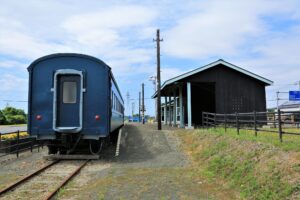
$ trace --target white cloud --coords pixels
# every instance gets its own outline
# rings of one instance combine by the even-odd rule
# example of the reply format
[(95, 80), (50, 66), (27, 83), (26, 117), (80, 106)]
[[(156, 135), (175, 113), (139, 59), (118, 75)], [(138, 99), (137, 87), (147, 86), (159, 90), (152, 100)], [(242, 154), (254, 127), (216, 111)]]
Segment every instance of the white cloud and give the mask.
[[(99, 52), (104, 52), (107, 47), (113, 47), (118, 45), (122, 45), (129, 40), (134, 36), (134, 30), (142, 29), (146, 30), (148, 25), (155, 19), (156, 13), (150, 9), (142, 6), (118, 6), (107, 9), (102, 9), (96, 12), (89, 13), (72, 16), (67, 19), (63, 22), (62, 26), (73, 37), (75, 41), (83, 45), (95, 46), (103, 50)], [(124, 37), (123, 33), (128, 34)]]
[(163, 83), (163, 82), (174, 77), (182, 74), (191, 70), (182, 70), (178, 68), (167, 67), (165, 68), (161, 68), (161, 75), (162, 85)]
[(51, 42), (43, 40), (43, 38), (35, 37), (31, 35), (27, 28), (19, 21), (8, 18), (2, 18), (0, 21), (0, 26), (2, 27), (0, 30), (0, 53), (6, 55), (12, 56), (12, 57), (29, 59), (31, 60), (47, 54), (54, 53), (62, 51), (70, 51), (70, 48), (61, 44), (58, 44)]
[(3, 92), (12, 92), (10, 93), (19, 92), (23, 92), (27, 91), (28, 85), (28, 80), (24, 78), (21, 78), (12, 74), (5, 74), (0, 77), (0, 86), (1, 84), (0, 91)]
[(114, 28), (126, 28), (140, 25), (144, 25), (150, 22), (155, 18), (155, 14), (152, 10), (142, 6), (116, 6), (118, 7), (113, 7), (109, 9), (103, 9), (96, 12), (72, 16), (63, 23), (63, 27), (70, 31), (74, 31), (78, 32), (87, 31), (90, 29)]
[(252, 45), (249, 41), (268, 33), (268, 26), (263, 17), (275, 16), (295, 9), (290, 5), (296, 5), (290, 3), (291, 1), (286, 2), (253, 0), (254, 1), (241, 1), (237, 0), (229, 1), (217, 1), (215, 0), (199, 4), (199, 11), (191, 15), (179, 20), (177, 25), (168, 31), (166, 32), (165, 43), (165, 52), (172, 56), (197, 59), (212, 56), (228, 56), (237, 54), (244, 50), (241, 47), (246, 44), (251, 46)]
[[(144, 46), (140, 45), (141, 41), (150, 36), (149, 31), (153, 29), (151, 23), (156, 17), (156, 12), (147, 7), (130, 5), (123, 6), (118, 6), (104, 7), (100, 9), (87, 10), (72, 14), (67, 15), (54, 26), (52, 21), (49, 27), (42, 28), (39, 26), (27, 27), (28, 21), (4, 16), (0, 18), (0, 26), (4, 28), (0, 30), (0, 53), (17, 58), (25, 59), (30, 62), (39, 57), (49, 54), (59, 52), (74, 52), (88, 54), (98, 57), (112, 66), (117, 73), (122, 74), (127, 71), (134, 74), (139, 66), (149, 65), (152, 54), (148, 49), (148, 45)], [(2, 63), (2, 67), (6, 66), (10, 63)], [(152, 38), (148, 39), (150, 44), (152, 44)], [(60, 35), (53, 34), (60, 31)], [(35, 31), (34, 27), (40, 27)], [(50, 4), (51, 9), (54, 6)], [(118, 63), (115, 67), (114, 63)], [(138, 73), (142, 73), (140, 69)]]
[[(206, 61), (221, 57), (231, 62), (272, 80), (277, 84), (287, 84), (298, 80), (299, 68), (300, 63), (298, 57), (300, 38), (300, 28), (295, 26), (300, 18), (299, 12), (300, 2), (296, 0), (260, 0), (244, 1), (234, 0), (174, 1), (162, 0), (158, 5), (149, 0), (143, 1), (104, 1), (92, 0), (88, 3), (68, 0), (64, 1), (57, 0), (43, 1), (29, 0), (25, 2), (21, 2), (14, 0), (3, 0), (0, 9), (0, 78), (1, 90), (13, 95), (20, 90), (19, 84), (27, 86), (17, 74), (22, 75), (23, 71), (14, 69), (25, 69), (28, 63), (41, 56), (56, 52), (73, 52), (89, 54), (101, 59), (112, 67), (114, 75), (118, 76), (119, 84), (127, 90), (135, 90), (137, 83), (145, 80), (150, 75), (155, 73), (156, 63), (154, 44), (151, 39), (155, 37), (156, 28), (160, 28), (164, 41), (161, 45), (162, 51), (162, 80), (164, 81), (177, 75), (184, 73), (183, 67), (176, 68), (170, 64), (175, 62), (175, 66), (200, 66), (206, 64)], [(276, 87), (268, 88), (268, 97), (272, 94)], [(18, 84), (8, 81), (7, 84), (4, 80), (19, 80)]]
[(9, 69), (25, 69), (28, 65), (18, 61), (12, 60), (3, 60), (5, 61), (0, 61), (0, 68)]

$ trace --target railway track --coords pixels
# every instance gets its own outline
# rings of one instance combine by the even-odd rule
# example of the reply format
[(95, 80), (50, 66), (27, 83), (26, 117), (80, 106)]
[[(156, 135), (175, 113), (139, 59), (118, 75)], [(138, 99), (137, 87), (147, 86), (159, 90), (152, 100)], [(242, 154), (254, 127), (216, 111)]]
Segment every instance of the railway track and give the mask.
[(90, 160), (82, 161), (70, 161), (57, 160), (43, 167), (31, 174), (30, 174), (18, 181), (0, 191), (0, 199), (14, 199), (12, 200), (19, 199), (43, 199), (47, 200), (53, 198), (71, 179), (77, 175), (80, 171)]

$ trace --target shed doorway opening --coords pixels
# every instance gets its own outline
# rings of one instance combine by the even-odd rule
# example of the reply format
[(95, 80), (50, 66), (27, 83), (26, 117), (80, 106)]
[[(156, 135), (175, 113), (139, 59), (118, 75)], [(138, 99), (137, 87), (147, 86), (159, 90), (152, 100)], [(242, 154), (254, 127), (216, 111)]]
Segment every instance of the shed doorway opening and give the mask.
[(196, 125), (202, 125), (202, 112), (210, 112), (215, 113), (216, 111), (216, 99), (215, 83), (213, 82), (203, 82), (199, 83), (193, 83), (191, 84), (192, 102), (192, 124)]

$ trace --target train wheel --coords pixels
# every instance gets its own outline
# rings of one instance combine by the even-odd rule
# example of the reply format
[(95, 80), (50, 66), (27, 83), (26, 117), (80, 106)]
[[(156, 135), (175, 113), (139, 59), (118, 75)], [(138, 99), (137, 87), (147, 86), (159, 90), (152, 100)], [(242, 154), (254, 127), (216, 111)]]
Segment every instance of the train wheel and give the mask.
[(48, 154), (57, 154), (58, 150), (58, 148), (54, 146), (48, 146)]
[(89, 146), (90, 152), (92, 155), (96, 155), (100, 154), (100, 151), (101, 153), (103, 147), (104, 141), (103, 139), (98, 139), (100, 140), (90, 140), (89, 142)]

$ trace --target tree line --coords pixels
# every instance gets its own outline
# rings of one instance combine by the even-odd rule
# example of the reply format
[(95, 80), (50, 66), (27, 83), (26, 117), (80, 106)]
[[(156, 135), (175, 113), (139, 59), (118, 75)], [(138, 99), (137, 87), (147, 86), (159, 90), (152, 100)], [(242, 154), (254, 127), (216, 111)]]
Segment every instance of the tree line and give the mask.
[(0, 125), (4, 125), (21, 124), (26, 124), (27, 122), (27, 116), (24, 111), (25, 110), (15, 108), (10, 106), (1, 110), (0, 108)]

